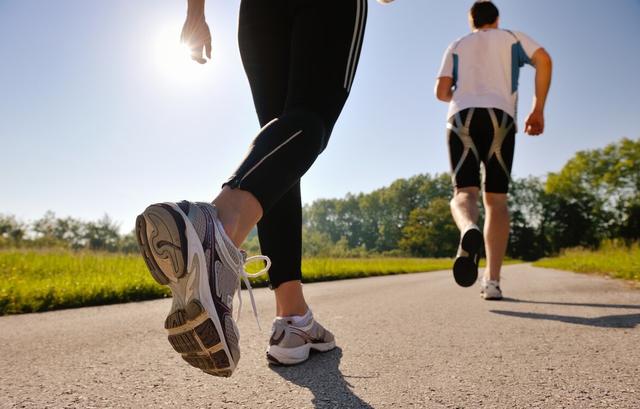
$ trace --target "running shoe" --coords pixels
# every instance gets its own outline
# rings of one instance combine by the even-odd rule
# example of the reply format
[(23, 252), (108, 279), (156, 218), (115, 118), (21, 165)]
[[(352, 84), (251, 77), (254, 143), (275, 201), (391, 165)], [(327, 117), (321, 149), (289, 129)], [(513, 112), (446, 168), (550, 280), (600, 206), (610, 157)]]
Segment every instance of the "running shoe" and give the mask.
[(484, 280), (483, 278), (481, 285), (481, 297), (487, 300), (500, 300), (503, 298), (501, 288), (500, 290), (499, 281), (495, 280)]
[(457, 284), (463, 287), (470, 287), (476, 282), (478, 274), (478, 267), (480, 256), (480, 252), (483, 242), (483, 238), (482, 233), (476, 225), (473, 224), (466, 228), (462, 235), (453, 268), (454, 278)]
[[(173, 301), (170, 312), (165, 322), (169, 342), (187, 363), (209, 374), (226, 377), (231, 376), (240, 359), (239, 332), (232, 315), (234, 294), (238, 291), (241, 310), (241, 279), (248, 287), (256, 319), (255, 305), (248, 278), (266, 273), (270, 265), (269, 258), (262, 256), (247, 258), (244, 252), (235, 247), (226, 234), (213, 205), (206, 203), (194, 203), (183, 201), (179, 203), (162, 203), (149, 206), (136, 220), (136, 235), (140, 250), (151, 274), (157, 282), (170, 288), (173, 296)], [(266, 268), (255, 274), (249, 274), (243, 269), (246, 263), (255, 260), (266, 260)]]
[(280, 365), (293, 365), (301, 363), (308, 359), (311, 350), (322, 352), (326, 352), (336, 347), (334, 335), (323, 327), (312, 316), (306, 324), (307, 325), (295, 326), (291, 317), (277, 317), (273, 322), (270, 341), (267, 351), (267, 359), (271, 364)]

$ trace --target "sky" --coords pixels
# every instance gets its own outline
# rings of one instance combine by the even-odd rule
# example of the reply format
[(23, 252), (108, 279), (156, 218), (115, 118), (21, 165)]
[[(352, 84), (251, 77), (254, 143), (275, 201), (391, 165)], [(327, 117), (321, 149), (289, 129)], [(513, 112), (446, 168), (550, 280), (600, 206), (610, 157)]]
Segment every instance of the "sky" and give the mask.
[[(107, 214), (120, 224), (123, 233), (133, 229), (135, 217), (149, 204), (161, 201), (210, 201), (241, 160), (259, 127), (237, 48), (238, 0), (208, 1), (207, 18), (213, 33), (214, 60), (201, 67), (181, 54), (177, 39), (186, 13), (184, 0), (120, 0), (98, 1), (74, 0), (0, 0), (0, 214), (12, 214), (25, 221), (35, 220), (51, 209), (58, 216), (95, 220)], [(386, 7), (370, 0), (369, 16), (360, 63), (350, 98), (335, 128), (329, 146), (302, 180), (303, 202), (374, 190), (395, 180), (421, 173), (449, 172), (445, 130), (447, 105), (434, 99), (433, 86), (443, 53), (450, 42), (468, 33), (467, 16), (470, 0), (398, 0)], [(623, 137), (640, 138), (640, 82), (637, 71), (640, 66), (640, 0), (599, 1), (595, 0), (498, 0), (502, 27), (527, 33), (546, 48), (554, 60), (554, 77), (547, 107), (545, 135), (533, 138), (520, 133), (517, 138), (513, 177), (542, 176), (558, 169), (579, 150), (600, 148)], [(520, 78), (520, 129), (530, 106), (533, 92), (534, 70), (525, 67)]]

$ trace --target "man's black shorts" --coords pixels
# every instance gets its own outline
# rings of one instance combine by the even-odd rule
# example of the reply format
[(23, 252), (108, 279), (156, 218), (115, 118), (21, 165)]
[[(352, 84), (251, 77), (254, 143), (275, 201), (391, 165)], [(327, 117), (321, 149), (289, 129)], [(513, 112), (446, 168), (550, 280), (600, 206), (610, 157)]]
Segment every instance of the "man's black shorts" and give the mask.
[(512, 117), (503, 111), (495, 108), (470, 108), (461, 111), (450, 118), (447, 129), (453, 183), (456, 188), (471, 187), (480, 187), (480, 164), (484, 164), (484, 191), (490, 193), (508, 193), (513, 158), (516, 128)]

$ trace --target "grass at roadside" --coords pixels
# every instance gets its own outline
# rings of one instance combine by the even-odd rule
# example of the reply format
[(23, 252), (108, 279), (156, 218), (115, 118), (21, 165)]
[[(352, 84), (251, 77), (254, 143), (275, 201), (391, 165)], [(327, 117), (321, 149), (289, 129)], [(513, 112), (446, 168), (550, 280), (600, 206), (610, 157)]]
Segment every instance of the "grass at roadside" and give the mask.
[[(441, 270), (451, 268), (453, 260), (447, 259), (403, 258), (304, 258), (302, 268), (304, 282), (313, 282), (387, 275), (403, 274)], [(266, 285), (268, 282), (266, 274), (251, 282), (255, 285)]]
[[(1, 250), (0, 255), (0, 315), (32, 312), (162, 298), (170, 295), (168, 288), (159, 285), (151, 278), (140, 256), (132, 255), (54, 250), (47, 251)], [(347, 259), (311, 258), (303, 260), (304, 282), (311, 282), (352, 278), (450, 269), (453, 262), (449, 259), (379, 258)], [(266, 275), (253, 281), (255, 286), (267, 285)], [(257, 264), (250, 270), (257, 271)]]
[(43, 251), (9, 251), (0, 251), (0, 315), (115, 303), (159, 298), (167, 295), (169, 290), (157, 284), (145, 270), (145, 266), (140, 257), (132, 255), (63, 251), (59, 250)]
[(553, 268), (584, 273), (593, 273), (607, 275), (616, 278), (636, 281), (640, 283), (640, 244), (637, 243), (631, 246), (626, 246), (621, 244), (609, 242), (603, 244), (599, 250), (573, 249), (565, 250), (560, 256), (551, 258), (546, 258), (534, 263), (534, 265), (540, 267)]

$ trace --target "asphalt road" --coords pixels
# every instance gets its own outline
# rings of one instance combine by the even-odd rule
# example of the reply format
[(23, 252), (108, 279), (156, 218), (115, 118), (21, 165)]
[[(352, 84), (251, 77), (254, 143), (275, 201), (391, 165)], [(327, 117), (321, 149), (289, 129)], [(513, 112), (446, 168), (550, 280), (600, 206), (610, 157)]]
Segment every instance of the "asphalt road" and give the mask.
[(260, 332), (247, 306), (240, 321), (242, 358), (234, 376), (226, 379), (209, 376), (185, 364), (167, 343), (162, 325), (170, 300), (89, 308), (0, 318), (0, 407), (38, 408), (128, 408), (132, 407), (245, 408), (640, 408), (640, 291), (625, 283), (602, 278), (517, 265), (506, 268), (502, 285), (508, 299), (500, 302), (482, 301), (478, 287), (467, 289), (456, 287), (449, 272), (443, 272), (353, 280), (308, 285), (304, 288), (317, 318), (335, 333), (339, 348), (326, 354), (313, 356), (308, 362), (297, 367), (273, 368), (266, 364), (264, 353), (274, 306), (273, 296), (267, 288), (255, 291), (264, 332)]

